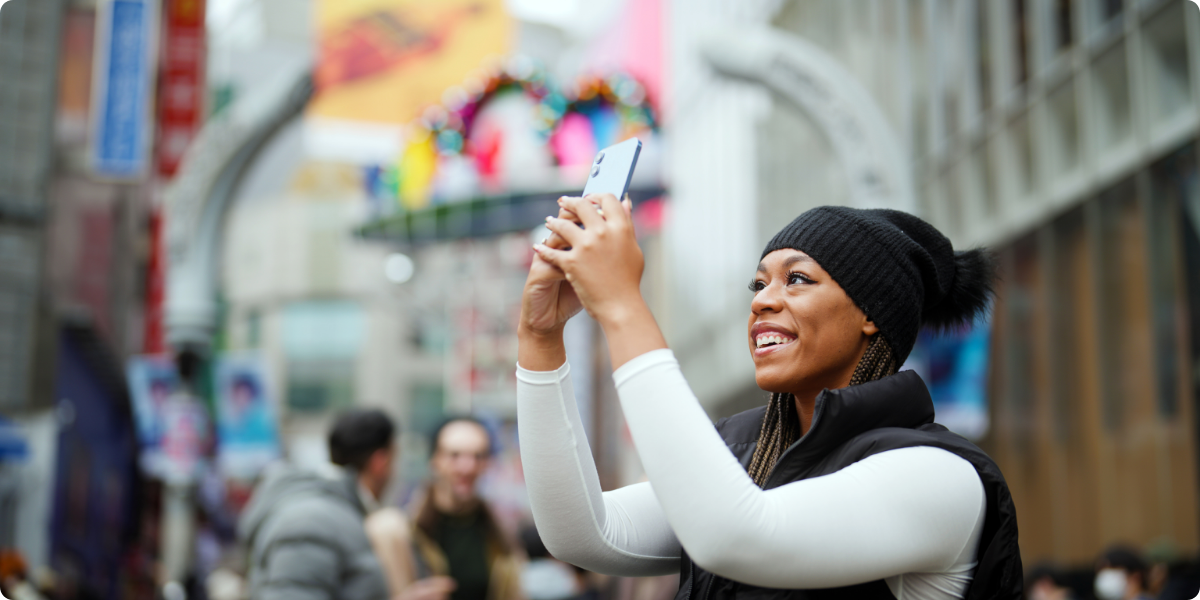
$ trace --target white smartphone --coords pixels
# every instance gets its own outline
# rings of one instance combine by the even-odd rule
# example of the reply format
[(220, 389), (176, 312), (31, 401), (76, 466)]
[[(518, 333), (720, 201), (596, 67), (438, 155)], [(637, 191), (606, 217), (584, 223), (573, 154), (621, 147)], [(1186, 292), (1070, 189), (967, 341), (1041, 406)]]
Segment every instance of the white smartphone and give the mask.
[(620, 200), (625, 198), (643, 144), (636, 138), (630, 138), (624, 141), (601, 150), (592, 163), (587, 182), (582, 195), (610, 193)]

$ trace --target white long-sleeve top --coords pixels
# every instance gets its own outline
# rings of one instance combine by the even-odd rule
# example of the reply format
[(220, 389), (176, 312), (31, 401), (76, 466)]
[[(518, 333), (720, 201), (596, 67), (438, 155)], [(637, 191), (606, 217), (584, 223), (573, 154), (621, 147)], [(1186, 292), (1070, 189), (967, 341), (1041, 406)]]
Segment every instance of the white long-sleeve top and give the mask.
[(985, 515), (985, 498), (982, 482), (969, 461), (933, 446), (905, 448), (878, 453), (832, 474), (762, 490), (752, 480), (722, 440), (688, 386), (670, 349), (647, 352), (617, 369), (614, 377), (622, 408), (649, 481), (603, 493), (575, 402), (567, 363), (555, 371), (535, 372), (518, 367), (518, 420), (521, 454), (535, 522), (547, 549), (557, 558), (600, 573), (628, 576), (668, 574), (678, 570), (681, 544), (695, 564), (722, 577), (753, 585), (790, 590), (837, 587), (884, 579), (898, 600), (962, 598), (972, 576)]

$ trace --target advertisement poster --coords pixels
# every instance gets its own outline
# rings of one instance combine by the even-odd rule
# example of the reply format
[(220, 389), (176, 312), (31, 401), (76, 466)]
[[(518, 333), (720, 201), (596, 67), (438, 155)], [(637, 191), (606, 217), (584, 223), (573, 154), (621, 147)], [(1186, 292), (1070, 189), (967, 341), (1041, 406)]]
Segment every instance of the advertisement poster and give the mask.
[(935, 406), (936, 422), (971, 440), (978, 440), (987, 433), (989, 426), (987, 395), (990, 322), (988, 318), (980, 318), (972, 326), (938, 334), (923, 328), (919, 335), (917, 343), (904, 367), (916, 371), (926, 383)]
[(127, 374), (133, 406), (138, 438), (141, 449), (141, 466), (145, 472), (154, 474), (154, 466), (162, 463), (162, 441), (164, 434), (163, 414), (168, 401), (179, 389), (179, 378), (174, 363), (165, 355), (135, 356), (130, 359), (127, 366)]
[(420, 116), (426, 107), (440, 103), (446, 90), (463, 84), (464, 78), (483, 67), (489, 57), (506, 55), (511, 49), (513, 24), (502, 0), (443, 0), (436, 2), (417, 0), (318, 0), (316, 17), (319, 34), (319, 58), (316, 73), (317, 94), (309, 109), (309, 116), (333, 120), (366, 121), (403, 126)]
[(230, 354), (218, 357), (214, 368), (217, 420), (218, 450), (218, 463), (222, 472), (231, 477), (250, 480), (270, 463), (281, 456), (275, 405), (266, 377), (264, 361), (257, 354)]
[(164, 404), (161, 418), (163, 433), (159, 460), (150, 464), (151, 472), (168, 483), (187, 484), (198, 480), (207, 464), (208, 450), (211, 446), (210, 423), (207, 412), (199, 400), (182, 392), (177, 392)]

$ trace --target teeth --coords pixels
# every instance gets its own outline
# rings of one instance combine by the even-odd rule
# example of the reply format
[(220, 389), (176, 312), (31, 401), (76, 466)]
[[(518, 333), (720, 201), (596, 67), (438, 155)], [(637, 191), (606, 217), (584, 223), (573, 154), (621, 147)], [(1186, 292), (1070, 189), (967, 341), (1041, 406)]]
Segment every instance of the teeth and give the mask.
[(766, 334), (756, 337), (756, 347), (761, 348), (768, 345), (779, 344), (784, 344), (790, 342), (792, 339), (779, 335)]

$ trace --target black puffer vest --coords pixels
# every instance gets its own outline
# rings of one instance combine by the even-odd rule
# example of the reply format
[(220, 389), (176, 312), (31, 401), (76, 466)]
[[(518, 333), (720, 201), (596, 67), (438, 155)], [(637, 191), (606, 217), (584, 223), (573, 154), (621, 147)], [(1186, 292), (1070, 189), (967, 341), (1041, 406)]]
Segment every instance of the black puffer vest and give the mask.
[[(788, 483), (830, 474), (875, 454), (899, 448), (929, 446), (946, 449), (973, 464), (983, 484), (986, 498), (986, 516), (978, 553), (978, 566), (965, 596), (966, 600), (1021, 599), (1023, 584), (1015, 508), (1004, 478), (995, 463), (973, 444), (933, 422), (934, 408), (925, 384), (913, 371), (906, 371), (880, 380), (837, 390), (825, 390), (817, 397), (812, 424), (808, 433), (783, 453), (763, 488), (768, 490)], [(759, 587), (719, 577), (694, 564), (684, 552), (681, 561), (680, 587), (675, 600), (762, 600), (895, 599), (883, 579), (844, 588), (817, 590), (785, 590)], [(732, 452), (746, 468), (753, 456), (766, 406), (720, 420), (715, 426)]]

